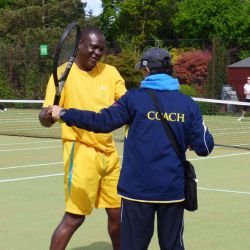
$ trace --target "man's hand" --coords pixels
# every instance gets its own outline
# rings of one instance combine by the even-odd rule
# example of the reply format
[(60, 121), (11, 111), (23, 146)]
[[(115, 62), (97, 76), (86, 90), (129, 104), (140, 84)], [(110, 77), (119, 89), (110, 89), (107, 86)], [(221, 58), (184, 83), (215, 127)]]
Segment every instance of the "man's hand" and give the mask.
[(52, 118), (55, 120), (59, 120), (60, 118), (60, 112), (63, 108), (60, 107), (56, 105), (54, 105), (51, 110)]
[(52, 114), (52, 106), (48, 106), (48, 107), (42, 109), (39, 114), (39, 120), (42, 126), (46, 127), (50, 127), (57, 121), (53, 119)]

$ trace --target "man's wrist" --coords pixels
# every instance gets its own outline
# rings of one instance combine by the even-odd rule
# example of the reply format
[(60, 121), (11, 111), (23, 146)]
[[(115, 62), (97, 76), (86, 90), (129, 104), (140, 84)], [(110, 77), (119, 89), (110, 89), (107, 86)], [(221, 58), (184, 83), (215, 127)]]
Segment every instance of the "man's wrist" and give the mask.
[(64, 117), (67, 111), (67, 109), (62, 109), (59, 113), (59, 119), (63, 121), (63, 117)]

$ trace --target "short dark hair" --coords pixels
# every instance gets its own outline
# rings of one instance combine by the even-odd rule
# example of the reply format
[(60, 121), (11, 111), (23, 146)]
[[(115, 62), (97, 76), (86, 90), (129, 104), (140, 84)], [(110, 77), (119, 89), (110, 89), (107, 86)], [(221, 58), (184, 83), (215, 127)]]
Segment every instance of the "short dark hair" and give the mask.
[(163, 64), (162, 67), (158, 68), (149, 68), (150, 72), (150, 75), (154, 74), (158, 74), (162, 73), (170, 75), (172, 75), (173, 71), (173, 66), (171, 62), (171, 58), (167, 57), (166, 56), (163, 60)]
[(91, 33), (95, 33), (96, 34), (104, 37), (105, 40), (105, 38), (103, 32), (100, 30), (101, 29), (95, 26), (87, 25), (89, 26), (84, 26), (81, 31), (81, 38), (83, 39)]

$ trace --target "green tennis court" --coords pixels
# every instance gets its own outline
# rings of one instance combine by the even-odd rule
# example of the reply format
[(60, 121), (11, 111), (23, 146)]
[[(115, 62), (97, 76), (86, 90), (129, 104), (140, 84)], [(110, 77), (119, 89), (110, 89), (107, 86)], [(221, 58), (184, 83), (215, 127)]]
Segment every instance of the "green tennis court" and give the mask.
[[(64, 211), (62, 147), (60, 137), (60, 129), (58, 124), (48, 129), (41, 127), (38, 121), (37, 116), (42, 103), (23, 103), (9, 103), (7, 112), (0, 113), (0, 196), (1, 202), (0, 211), (1, 215), (0, 224), (0, 250), (40, 250), (48, 250), (51, 234), (61, 219)], [(198, 250), (202, 249), (209, 250), (250, 250), (250, 217), (249, 213), (250, 203), (250, 170), (249, 166), (250, 158), (250, 117), (241, 122), (238, 121), (239, 113), (239, 107), (233, 112), (227, 112), (232, 110), (232, 104), (228, 110), (225, 106), (216, 107), (216, 110), (221, 112), (204, 115), (205, 121), (215, 138), (216, 143), (225, 145), (227, 147), (217, 147), (209, 157), (203, 158), (198, 157), (192, 152), (188, 152), (188, 159), (192, 161), (195, 166), (199, 181), (199, 211), (192, 213), (186, 211), (184, 238), (187, 250)], [(104, 210), (94, 210), (93, 216), (88, 217), (83, 225), (73, 237), (67, 249), (76, 250), (112, 250), (107, 230), (107, 217)], [(119, 130), (114, 132), (121, 159), (122, 161), (124, 131)], [(150, 245), (149, 250), (159, 250), (156, 233)], [(208, 111), (213, 111), (210, 106), (206, 105)]]
[[(37, 249), (45, 250), (49, 248), (49, 243), (52, 232), (57, 225), (64, 212), (63, 176), (62, 153), (61, 140), (56, 139), (8, 136), (0, 136), (0, 154), (1, 162), (0, 171), (1, 175), (0, 182), (0, 196), (1, 202), (0, 211), (1, 215), (0, 226), (0, 250), (18, 250)], [(194, 213), (187, 212), (185, 216), (185, 227), (184, 236), (186, 249), (197, 250), (203, 249), (212, 250), (246, 250), (250, 249), (250, 217), (249, 213), (250, 203), (250, 191), (249, 187), (250, 175), (250, 151), (223, 147), (215, 149), (213, 153), (207, 158), (199, 158), (189, 151), (188, 158), (195, 164), (199, 182), (199, 210)], [(78, 250), (112, 250), (106, 228), (106, 217), (105, 210), (94, 210), (93, 215), (87, 218), (85, 223), (74, 235), (67, 249)], [(154, 250), (159, 249), (155, 234), (149, 249)], [(117, 143), (122, 161), (122, 141)]]

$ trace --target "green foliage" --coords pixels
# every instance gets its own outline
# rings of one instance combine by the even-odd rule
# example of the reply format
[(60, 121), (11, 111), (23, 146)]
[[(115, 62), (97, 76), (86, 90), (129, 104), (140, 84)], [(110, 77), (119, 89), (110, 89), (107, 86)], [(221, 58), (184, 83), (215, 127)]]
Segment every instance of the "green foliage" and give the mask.
[(1, 89), (0, 94), (0, 99), (8, 99), (12, 97), (12, 91), (9, 85), (8, 84), (8, 80), (4, 69), (0, 68), (0, 91)]
[(202, 114), (205, 115), (214, 115), (218, 114), (218, 113), (220, 110), (220, 105), (218, 104), (213, 104), (205, 102), (198, 102), (198, 104)]
[(239, 56), (240, 60), (243, 60), (249, 57), (250, 57), (250, 50), (241, 50)]
[(127, 90), (128, 89), (132, 88), (136, 88), (142, 79), (142, 75), (141, 72), (135, 72), (134, 67), (134, 65), (138, 62), (139, 58), (137, 54), (127, 50), (124, 50), (116, 56), (112, 55), (108, 55), (106, 58), (106, 62), (116, 67), (125, 81)]
[(171, 16), (175, 9), (175, 1), (171, 0), (161, 0), (157, 1), (153, 0), (140, 0), (136, 1), (132, 0), (120, 1), (109, 1), (103, 0), (104, 11), (103, 9), (102, 19), (107, 21), (108, 25), (106, 27), (106, 34), (110, 41), (114, 41), (115, 40), (120, 42), (122, 47), (124, 43), (131, 43), (133, 47), (138, 48), (142, 51), (147, 46), (154, 46), (160, 40), (172, 38), (174, 33), (172, 29), (171, 20)]
[(215, 99), (220, 99), (221, 97), (221, 92), (222, 86), (227, 84), (227, 82), (226, 75), (227, 77), (226, 68), (228, 64), (229, 66), (229, 55), (228, 51), (219, 39), (213, 39), (213, 57), (211, 61), (209, 62), (208, 73), (208, 83), (206, 86), (206, 96), (211, 97)]
[(2, 8), (6, 8), (12, 4), (13, 4), (14, 1), (12, 0), (0, 0), (0, 10)]
[[(102, 14), (96, 17), (90, 12), (85, 15), (86, 2), (79, 0), (0, 0), (0, 74), (0, 92), (2, 96), (10, 96), (20, 98), (26, 97), (40, 99), (44, 98), (44, 93), (48, 78), (52, 70), (53, 57), (56, 44), (65, 26), (72, 21), (76, 21), (81, 25), (90, 24), (99, 26), (103, 31), (107, 39), (110, 54), (106, 58), (108, 62), (117, 67), (121, 74), (126, 80), (127, 88), (136, 87), (142, 79), (141, 73), (134, 72), (134, 65), (138, 60), (139, 54), (147, 48), (154, 46), (165, 47), (172, 51), (175, 73), (183, 84), (184, 91), (191, 95), (219, 97), (221, 85), (226, 83), (226, 65), (250, 56), (250, 20), (249, 16), (250, 10), (250, 0), (244, 0), (139, 0), (102, 0)], [(197, 55), (194, 51), (207, 49), (214, 50), (213, 65), (208, 55), (204, 57)], [(48, 56), (40, 56), (39, 49), (40, 44), (48, 44)], [(183, 58), (182, 55), (188, 52), (192, 54)], [(190, 88), (195, 89), (198, 93), (194, 94)], [(229, 54), (230, 50), (231, 61), (229, 63)], [(212, 47), (211, 42), (217, 40)]]
[(103, 32), (107, 40), (111, 42), (113, 41), (113, 36), (114, 29), (112, 26), (117, 16), (116, 7), (119, 3), (119, 2), (112, 0), (113, 1), (107, 0), (102, 0), (102, 4), (103, 10), (102, 14), (100, 16), (100, 25)]
[(180, 87), (180, 92), (189, 96), (196, 97), (198, 96), (198, 94), (197, 90), (193, 87), (189, 85), (183, 84), (181, 84)]
[[(57, 42), (67, 24), (73, 21), (77, 21), (82, 24), (85, 17), (84, 7), (87, 5), (79, 0), (64, 0), (60, 1), (54, 0), (43, 0), (45, 1), (33, 0), (29, 1), (25, 0), (18, 0), (14, 1), (9, 1), (8, 7), (6, 4), (4, 9), (0, 9), (0, 32), (1, 36), (0, 41), (0, 67), (3, 73), (8, 79), (5, 83), (12, 92), (14, 98), (44, 99), (44, 93), (48, 78), (52, 71), (53, 56)], [(40, 56), (40, 44), (48, 44), (48, 56), (44, 57)]]
[(249, 32), (250, 23), (249, 19), (249, 15), (250, 1), (246, 0), (182, 0), (177, 5), (178, 11), (177, 11), (173, 20), (173, 23), (178, 36), (181, 37), (185, 37), (197, 39), (206, 39), (211, 41), (213, 37), (225, 37), (235, 39), (235, 40), (240, 37), (248, 36)]
[[(63, 28), (69, 23), (85, 17), (85, 14), (83, 10), (84, 4), (79, 0), (72, 0), (54, 1), (56, 0), (44, 1), (45, 5), (42, 5), (42, 1), (35, 1), (34, 5), (24, 1), (18, 0), (16, 5), (20, 4), (19, 8), (11, 9), (4, 9), (0, 11), (0, 32), (1, 36), (6, 36), (11, 41), (15, 40), (21, 36), (23, 32), (27, 29), (40, 29), (38, 28), (48, 29), (56, 27), (59, 28)], [(17, 24), (18, 19), (18, 26)]]

